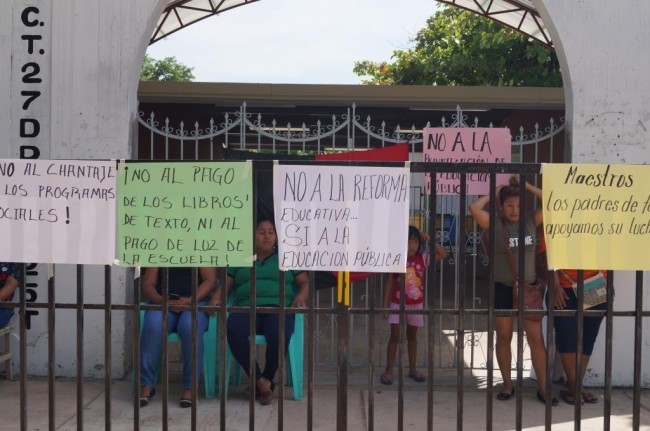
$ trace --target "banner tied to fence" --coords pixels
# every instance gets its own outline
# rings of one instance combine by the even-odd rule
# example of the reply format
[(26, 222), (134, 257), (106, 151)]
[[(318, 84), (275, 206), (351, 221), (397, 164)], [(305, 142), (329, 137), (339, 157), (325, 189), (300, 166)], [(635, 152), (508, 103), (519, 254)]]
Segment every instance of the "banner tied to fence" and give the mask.
[(293, 269), (339, 271), (390, 272), (404, 273), (406, 265), (410, 174), (409, 167), (315, 166), (280, 165), (276, 163), (273, 170), (274, 182), (275, 219), (278, 235), (279, 257), (281, 270)]
[(650, 270), (650, 186), (650, 165), (544, 164), (542, 168), (544, 229), (549, 268), (557, 269)]
[(0, 249), (0, 260), (12, 262), (31, 262), (77, 264), (110, 264), (114, 260), (115, 244), (115, 209), (116, 185), (114, 161), (96, 161), (13, 159), (0, 161), (0, 230), (3, 234), (3, 245)]
[[(477, 128), (473, 127), (461, 128), (429, 128), (423, 130), (423, 154), (425, 162), (456, 163), (511, 163), (511, 136), (508, 128)], [(441, 172), (436, 175), (436, 195), (460, 195), (460, 172)], [(466, 177), (466, 195), (483, 195), (489, 193), (489, 173), (468, 173)], [(427, 194), (431, 194), (431, 179), (429, 174), (425, 174), (425, 186)], [(509, 175), (497, 175), (497, 184), (507, 184)]]
[(175, 267), (252, 266), (252, 163), (248, 162), (171, 162), (119, 163), (118, 175), (118, 263), (123, 266)]

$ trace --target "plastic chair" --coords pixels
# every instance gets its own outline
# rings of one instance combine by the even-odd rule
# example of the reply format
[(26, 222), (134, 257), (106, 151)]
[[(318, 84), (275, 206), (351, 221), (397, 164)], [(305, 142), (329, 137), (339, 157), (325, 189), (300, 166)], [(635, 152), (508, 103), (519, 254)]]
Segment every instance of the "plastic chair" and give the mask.
[[(217, 328), (218, 322), (216, 313), (209, 316), (207, 329), (203, 334), (203, 338), (204, 348), (202, 362), (203, 360), (203, 370), (205, 397), (210, 399), (215, 397), (216, 373), (217, 349)], [(168, 334), (168, 343), (181, 343), (180, 337), (175, 331)], [(142, 327), (147, 310), (140, 310), (140, 331), (142, 331)], [(160, 362), (158, 373), (160, 376)]]
[(4, 339), (4, 350), (0, 352), (0, 363), (3, 362), (5, 363), (5, 378), (10, 380), (12, 376), (11, 373), (12, 358), (11, 341), (10, 336), (13, 331), (14, 327), (13, 323), (8, 325), (0, 329), (0, 337)]
[[(288, 348), (286, 352), (287, 362), (286, 385), (293, 386), (293, 396), (294, 400), (301, 400), (303, 396), (304, 338), (304, 314), (295, 314), (295, 322), (294, 331), (291, 337)], [(230, 376), (231, 364), (234, 359), (228, 348), (228, 353), (226, 357), (226, 376)], [(233, 384), (239, 385), (241, 381), (241, 367), (237, 366), (234, 371), (233, 380)], [(264, 335), (256, 335), (255, 340), (255, 345), (262, 345), (267, 343)], [(229, 378), (219, 380), (219, 386), (223, 381), (225, 385), (225, 393), (228, 393)]]

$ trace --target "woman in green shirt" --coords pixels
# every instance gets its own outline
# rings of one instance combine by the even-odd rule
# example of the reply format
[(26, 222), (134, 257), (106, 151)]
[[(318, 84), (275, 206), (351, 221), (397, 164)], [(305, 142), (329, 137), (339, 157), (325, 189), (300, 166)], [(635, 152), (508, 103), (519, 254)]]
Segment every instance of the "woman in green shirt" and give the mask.
[[(276, 247), (277, 236), (273, 220), (263, 219), (258, 222), (255, 232), (255, 251), (256, 255), (255, 266), (255, 304), (261, 307), (278, 307), (280, 303), (280, 277), (278, 256)], [(256, 333), (264, 335), (267, 341), (265, 366), (263, 372), (256, 361), (255, 368), (255, 376), (257, 395), (261, 404), (267, 405), (272, 402), (274, 385), (273, 380), (278, 368), (279, 342), (279, 313), (256, 313)], [(230, 313), (227, 324), (228, 343), (234, 357), (247, 373), (249, 372), (249, 362), (250, 348), (249, 337), (250, 313)], [(284, 302), (285, 306), (304, 307), (307, 299), (309, 279), (305, 271), (288, 271), (284, 273), (285, 295)], [(229, 293), (234, 288), (233, 297), (236, 306), (251, 305), (251, 268), (228, 268), (226, 288)], [(285, 314), (285, 353), (293, 332), (295, 314)], [(218, 305), (222, 301), (219, 288), (212, 298), (210, 305)]]

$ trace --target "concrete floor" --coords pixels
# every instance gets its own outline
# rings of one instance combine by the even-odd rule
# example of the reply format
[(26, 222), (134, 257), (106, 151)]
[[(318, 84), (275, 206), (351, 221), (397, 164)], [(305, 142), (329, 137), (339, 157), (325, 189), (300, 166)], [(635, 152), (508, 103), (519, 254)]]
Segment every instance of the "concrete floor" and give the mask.
[[(457, 430), (457, 391), (452, 383), (455, 379), (442, 377), (435, 384), (432, 411), (435, 430)], [(48, 385), (42, 378), (27, 381), (27, 423), (23, 425), (25, 430), (43, 430), (49, 428)], [(130, 381), (122, 380), (112, 383), (110, 396), (111, 404), (110, 427), (116, 430), (136, 429)], [(55, 383), (55, 409), (53, 430), (77, 430), (76, 397), (76, 383), (72, 380), (60, 380)], [(427, 400), (426, 384), (405, 383), (404, 402), (404, 430), (426, 430)], [(336, 430), (337, 389), (326, 384), (316, 386), (313, 393), (313, 430)], [(103, 382), (89, 381), (84, 383), (83, 430), (105, 430), (105, 395)], [(374, 430), (397, 430), (397, 383), (390, 387), (375, 387), (373, 391)], [(463, 430), (486, 429), (486, 390), (468, 386), (463, 393)], [(0, 430), (20, 430), (20, 386), (18, 381), (0, 381), (0, 397), (3, 401)], [(371, 420), (368, 412), (369, 392), (367, 388), (351, 386), (347, 394), (348, 430), (367, 430)], [(242, 387), (233, 387), (225, 408), (227, 430), (249, 430), (249, 404)], [(532, 383), (526, 380), (522, 392), (523, 430), (544, 430), (544, 405), (536, 400)], [(632, 430), (632, 390), (616, 389), (612, 397), (611, 430)], [(283, 408), (283, 430), (307, 430), (308, 395), (301, 402), (291, 399), (291, 390), (286, 387)], [(207, 400), (201, 395), (198, 400), (196, 430), (219, 429), (221, 411), (218, 399)], [(180, 409), (177, 401), (180, 391), (175, 383), (170, 388), (168, 415), (168, 430), (191, 430), (191, 409)], [(505, 401), (493, 401), (493, 430), (515, 430), (515, 415), (516, 399)], [(139, 430), (158, 430), (162, 428), (162, 395), (157, 393), (148, 406), (140, 410)], [(255, 405), (255, 430), (278, 430), (279, 403), (277, 397), (271, 406)], [(603, 430), (603, 405), (602, 390), (592, 390), (601, 397), (598, 404), (582, 406), (582, 430)], [(574, 408), (561, 401), (552, 411), (552, 430), (574, 430)], [(650, 391), (643, 391), (641, 397), (640, 430), (650, 430)]]

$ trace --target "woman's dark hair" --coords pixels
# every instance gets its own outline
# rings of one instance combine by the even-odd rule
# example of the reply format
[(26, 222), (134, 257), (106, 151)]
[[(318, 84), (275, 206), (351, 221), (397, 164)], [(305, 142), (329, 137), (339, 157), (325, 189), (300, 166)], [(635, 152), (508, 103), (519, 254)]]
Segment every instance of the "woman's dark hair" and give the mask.
[(520, 190), (518, 186), (510, 185), (506, 186), (504, 186), (500, 191), (499, 198), (501, 206), (502, 205), (503, 205), (506, 199), (512, 197), (516, 197), (518, 198), (520, 194)]
[(413, 226), (414, 225), (409, 225), (408, 232), (408, 239), (415, 238), (418, 240), (418, 253), (420, 252), (421, 248), (421, 236), (420, 232), (417, 227)]
[(275, 223), (273, 217), (269, 216), (261, 216), (260, 218), (259, 216), (256, 222), (256, 229), (261, 223), (266, 222), (270, 222), (275, 228)]

